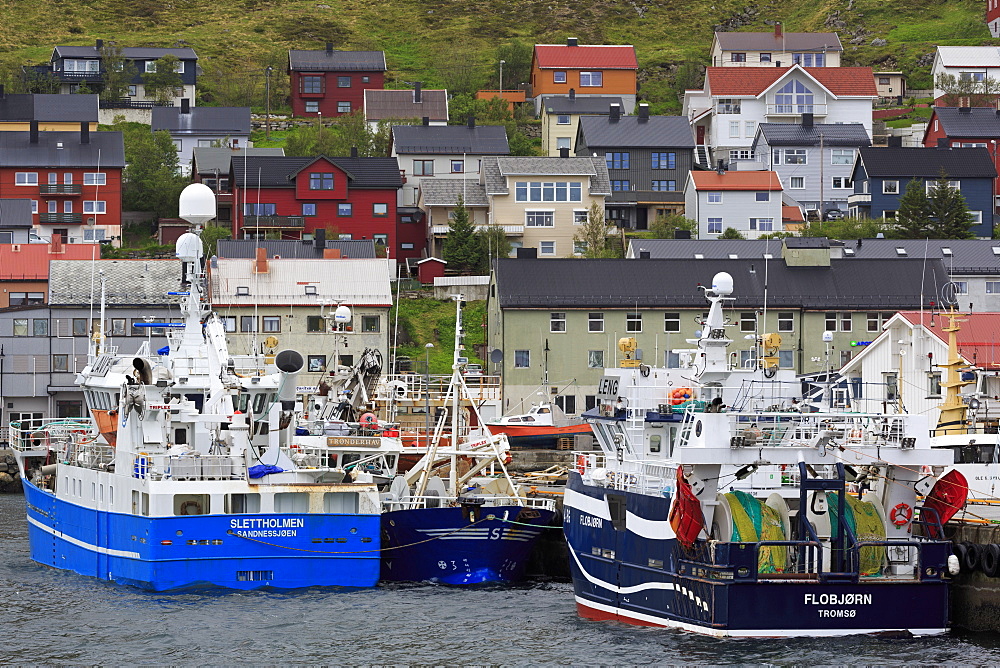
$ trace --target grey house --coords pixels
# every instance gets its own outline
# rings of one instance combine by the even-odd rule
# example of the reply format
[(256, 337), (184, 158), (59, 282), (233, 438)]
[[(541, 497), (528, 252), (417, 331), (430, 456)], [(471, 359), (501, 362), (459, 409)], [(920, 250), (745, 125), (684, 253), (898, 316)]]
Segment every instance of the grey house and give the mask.
[(607, 218), (618, 226), (645, 230), (657, 215), (684, 211), (684, 182), (694, 163), (694, 140), (688, 119), (681, 116), (650, 116), (647, 104), (639, 104), (637, 116), (621, 116), (613, 104), (609, 116), (581, 116), (576, 141), (576, 156), (603, 156), (606, 160), (612, 193), (607, 202)]
[(90, 130), (96, 131), (99, 113), (99, 96), (95, 94), (78, 94), (71, 96), (55, 94), (7, 94), (0, 84), (0, 129), (10, 125), (16, 130), (26, 123), (37, 121), (41, 130), (72, 130), (80, 127), (80, 122), (87, 122), (91, 124)]
[[(848, 198), (853, 192), (852, 174), (858, 149), (871, 146), (871, 141), (864, 126), (859, 123), (829, 124), (814, 124), (812, 114), (804, 114), (801, 124), (783, 123), (763, 123), (759, 125), (750, 154), (763, 160), (761, 168), (776, 171), (787, 195), (807, 210), (825, 211), (836, 209), (847, 212)], [(746, 163), (738, 160), (735, 165), (730, 161), (730, 168), (742, 169)]]
[(248, 147), (251, 128), (250, 107), (192, 107), (187, 99), (181, 99), (179, 107), (153, 107), (152, 113), (151, 131), (167, 130), (170, 134), (178, 151), (179, 167), (182, 173), (190, 176), (194, 148), (199, 147), (211, 147), (220, 145), (236, 149)]
[(29, 243), (32, 230), (32, 203), (30, 199), (0, 199), (0, 244), (20, 244)]
[[(220, 239), (217, 243), (217, 258), (236, 258), (251, 259), (256, 257), (258, 248), (264, 248), (266, 258), (288, 258), (319, 259), (338, 254), (342, 258), (368, 259), (377, 258), (374, 241), (370, 239), (358, 240), (326, 240), (326, 229), (316, 229), (314, 240), (292, 240)], [(334, 253), (326, 253), (329, 250), (337, 251)]]

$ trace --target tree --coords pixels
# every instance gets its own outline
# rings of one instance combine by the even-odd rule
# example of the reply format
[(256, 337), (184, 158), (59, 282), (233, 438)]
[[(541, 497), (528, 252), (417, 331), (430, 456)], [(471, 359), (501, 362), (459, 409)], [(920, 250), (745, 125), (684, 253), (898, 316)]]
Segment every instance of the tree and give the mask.
[(718, 237), (720, 239), (745, 239), (746, 237), (736, 229), (731, 227), (727, 227)]
[(649, 227), (652, 234), (652, 238), (661, 239), (673, 239), (675, 235), (675, 230), (684, 230), (693, 232), (697, 230), (698, 226), (697, 222), (676, 213), (665, 215), (658, 215)]
[(231, 238), (232, 234), (230, 228), (217, 224), (209, 223), (203, 230), (201, 234), (201, 238), (203, 242), (205, 258), (209, 258), (216, 254), (217, 243), (218, 239)]
[(187, 181), (179, 172), (176, 148), (168, 132), (162, 131), (151, 133), (148, 125), (127, 122), (117, 117), (112, 129), (123, 133), (126, 165), (123, 175), (122, 197), (124, 210), (149, 211), (160, 217), (173, 217), (177, 216), (178, 198)]
[(583, 247), (583, 255), (587, 258), (606, 258), (619, 256), (608, 236), (613, 232), (613, 226), (606, 222), (603, 207), (599, 201), (594, 201), (589, 209), (586, 221), (581, 228), (579, 233), (574, 236), (574, 240), (578, 245)]
[(860, 218), (844, 218), (836, 221), (807, 221), (800, 230), (798, 236), (805, 237), (825, 237), (841, 239), (874, 238), (880, 233), (889, 236), (892, 229), (882, 219)]
[(476, 234), (463, 198), (459, 197), (453, 217), (449, 222), (449, 231), (443, 243), (442, 252), (443, 258), (452, 270), (467, 272), (473, 270), (481, 265), (482, 246), (479, 238)]
[(934, 85), (943, 91), (944, 105), (953, 107), (960, 106), (970, 106), (975, 107), (992, 105), (1000, 92), (1000, 82), (990, 77), (984, 77), (980, 82), (968, 77), (956, 77), (952, 75), (943, 73), (938, 75)]
[(530, 82), (531, 62), (533, 55), (533, 46), (519, 40), (513, 40), (497, 47), (494, 60), (497, 66), (495, 72), (496, 80), (491, 73), (491, 84), (495, 79), (498, 90), (500, 85), (499, 76), (499, 62), (503, 59), (503, 85), (505, 90), (517, 90), (522, 83)]
[(501, 225), (486, 225), (476, 232), (480, 248), (480, 261), (476, 271), (482, 274), (489, 274), (491, 269), (491, 263), (493, 259), (509, 256), (513, 248), (507, 238), (506, 233)]
[(942, 239), (967, 239), (975, 236), (971, 230), (973, 218), (960, 191), (956, 188), (951, 187), (948, 176), (942, 171), (938, 179), (928, 195), (929, 211), (931, 222), (929, 233), (933, 238)]
[(158, 102), (165, 104), (172, 100), (176, 89), (182, 88), (183, 82), (177, 70), (181, 61), (175, 56), (168, 54), (154, 61), (153, 71), (146, 71), (142, 75), (146, 96), (154, 98)]
[(930, 203), (922, 180), (912, 179), (907, 185), (904, 193), (900, 198), (896, 218), (896, 224), (894, 232), (901, 238), (919, 239), (928, 237), (931, 223), (930, 218)]
[(286, 140), (285, 151), (287, 155), (300, 157), (324, 155), (333, 157), (351, 155), (351, 149), (357, 149), (359, 157), (385, 157), (388, 153), (388, 126), (380, 126), (379, 131), (373, 131), (365, 119), (362, 110), (339, 116), (331, 125), (324, 125), (319, 122), (301, 127)]
[(100, 92), (100, 100), (117, 100), (128, 97), (128, 89), (136, 74), (136, 65), (124, 57), (123, 50), (114, 43), (109, 41), (104, 43), (100, 50), (102, 66), (104, 69), (102, 77), (103, 86)]

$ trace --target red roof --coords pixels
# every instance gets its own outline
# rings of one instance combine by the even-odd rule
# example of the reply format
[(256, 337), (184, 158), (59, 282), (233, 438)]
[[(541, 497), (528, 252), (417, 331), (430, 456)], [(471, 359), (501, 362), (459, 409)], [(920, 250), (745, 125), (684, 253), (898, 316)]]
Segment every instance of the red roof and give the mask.
[[(740, 67), (707, 67), (706, 86), (713, 96), (756, 96), (765, 91), (792, 68)], [(876, 97), (878, 93), (875, 85), (873, 72), (870, 67), (841, 67), (817, 68), (800, 68), (837, 96), (869, 96)]]
[(761, 191), (766, 190), (781, 191), (782, 187), (776, 173), (772, 171), (728, 171), (721, 174), (715, 171), (691, 171), (690, 175), (695, 184), (696, 190), (729, 191)]
[(534, 58), (539, 68), (592, 69), (626, 69), (637, 70), (638, 65), (634, 47), (630, 45), (585, 45), (577, 46), (555, 45), (534, 45)]
[(1, 244), (0, 249), (0, 280), (15, 281), (20, 280), (47, 281), (49, 277), (49, 260), (86, 260), (100, 257), (100, 244), (64, 244), (60, 252), (51, 253), (49, 244)]
[[(990, 312), (966, 314), (959, 318), (957, 340), (960, 355), (973, 365), (987, 369), (1000, 369), (1000, 341), (995, 337), (1000, 328), (1000, 313)], [(933, 314), (926, 312), (900, 312), (901, 317), (914, 324), (921, 323), (947, 344), (949, 334), (942, 329), (950, 323), (948, 317), (939, 313)], [(946, 359), (934, 359), (935, 364), (945, 363)]]
[(782, 205), (782, 220), (786, 222), (804, 222), (804, 218), (801, 209), (797, 206), (788, 206)]

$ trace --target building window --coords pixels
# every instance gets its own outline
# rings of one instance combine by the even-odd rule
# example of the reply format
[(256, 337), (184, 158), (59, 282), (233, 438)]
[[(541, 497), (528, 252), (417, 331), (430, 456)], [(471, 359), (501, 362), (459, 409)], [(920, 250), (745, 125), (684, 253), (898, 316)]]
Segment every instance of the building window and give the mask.
[(224, 331), (228, 333), (232, 333), (236, 332), (236, 316), (220, 316), (220, 320), (224, 326)]
[(102, 186), (106, 185), (106, 173), (97, 172), (95, 173), (84, 173), (83, 185), (91, 185)]
[(63, 202), (63, 212), (68, 214), (73, 213), (73, 204), (72, 200), (67, 200)]
[(337, 112), (345, 114), (351, 112), (351, 105), (350, 101), (337, 101)]
[(600, 333), (604, 332), (604, 314), (600, 312), (588, 312), (588, 331), (592, 333)]
[(571, 125), (571, 119), (570, 115), (566, 114), (557, 115), (557, 125)]
[(626, 332), (635, 333), (642, 333), (642, 313), (626, 313)]
[(627, 152), (608, 152), (606, 155), (606, 164), (608, 169), (629, 169), (629, 164), (630, 154)]
[(674, 191), (676, 188), (676, 181), (660, 180), (651, 181), (651, 190), (655, 192), (658, 191)]
[(836, 165), (851, 165), (854, 163), (855, 153), (854, 149), (831, 149), (831, 164)]
[(825, 67), (825, 53), (793, 53), (793, 64), (797, 64), (806, 67)]
[(781, 159), (777, 160), (777, 164), (796, 165), (803, 165), (807, 164), (807, 149), (786, 149), (782, 152), (779, 148), (778, 152), (782, 154)]
[(567, 331), (566, 314), (565, 312), (550, 312), (550, 332), (557, 333)]
[(968, 281), (953, 281), (955, 288), (955, 295), (968, 295)]
[(799, 176), (797, 177), (790, 177), (789, 182), (789, 189), (804, 189), (804, 177)]
[(38, 201), (36, 200), (31, 200), (31, 213), (33, 214), (37, 214), (38, 212)]
[(132, 97), (136, 97), (137, 95), (137, 85), (129, 85), (128, 88), (128, 96)]
[(281, 316), (262, 316), (262, 331), (266, 333), (276, 333), (281, 331)]
[(404, 243), (400, 244), (400, 249), (403, 250), (412, 250), (416, 249), (414, 243)]
[(32, 305), (43, 304), (44, 302), (44, 293), (38, 292), (11, 292), (9, 295), (9, 305), (12, 306)]
[(321, 333), (326, 331), (324, 319), (322, 316), (307, 316), (306, 323), (307, 332), (312, 333)]
[(276, 213), (276, 204), (272, 203), (246, 203), (244, 206), (244, 215), (251, 216), (274, 216)]
[(307, 355), (307, 371), (311, 373), (321, 373), (326, 371), (326, 355)]
[(127, 336), (126, 323), (126, 318), (113, 318), (111, 321), (111, 336)]
[(309, 188), (312, 190), (334, 190), (334, 177), (333, 173), (311, 173), (309, 176)]
[(413, 160), (413, 174), (416, 176), (434, 176), (434, 160)]
[(740, 121), (729, 121), (729, 138), (740, 138)]
[(525, 182), (515, 182), (515, 202), (541, 202), (564, 201), (578, 202), (582, 201), (582, 184), (578, 182), (545, 182), (537, 181)]
[(573, 221), (574, 225), (582, 225), (587, 223), (589, 214), (588, 210), (584, 209), (575, 209), (573, 212)]
[(773, 230), (773, 218), (749, 218), (749, 230), (765, 231), (768, 232)]
[(305, 113), (319, 113), (319, 102), (314, 100), (307, 100), (305, 103)]
[(737, 53), (733, 52), (735, 53), (731, 53), (731, 62), (746, 62), (746, 53)]
[(780, 368), (794, 368), (794, 350), (778, 350), (778, 364)]
[(352, 203), (345, 203), (341, 202), (343, 203), (338, 203), (337, 212), (338, 217), (348, 217), (352, 216)]
[(556, 246), (555, 241), (539, 241), (539, 255), (545, 255), (554, 256), (556, 253)]
[(771, 53), (767, 53), (761, 52), (759, 58), (759, 62), (771, 62), (772, 60), (772, 55)]
[(755, 192), (755, 201), (760, 202), (766, 202), (770, 201), (769, 192)]
[(256, 332), (256, 318), (253, 316), (240, 316), (240, 331), (245, 333), (250, 332)]
[(941, 382), (942, 374), (939, 372), (930, 372), (928, 375), (928, 398), (936, 398), (941, 396)]
[(835, 189), (853, 189), (853, 184), (850, 177), (832, 177), (832, 187)]
[[(925, 190), (926, 194), (930, 195), (936, 186), (938, 181), (934, 180), (929, 180), (925, 182)], [(953, 190), (957, 191), (961, 191), (961, 181), (948, 181), (948, 187)]]
[(515, 350), (514, 363), (514, 368), (528, 368), (530, 365), (530, 350)]
[(28, 319), (13, 319), (13, 336), (28, 336)]
[(49, 321), (46, 319), (32, 319), (32, 328), (33, 336), (48, 336), (49, 328)]
[(778, 332), (791, 332), (794, 328), (794, 312), (778, 312)]
[(47, 209), (49, 214), (54, 214), (58, 212), (58, 202), (54, 200), (48, 200), (47, 203)]
[(710, 234), (721, 234), (723, 230), (723, 219), (716, 217), (707, 218), (707, 232)]
[(65, 354), (54, 354), (52, 357), (52, 372), (69, 372), (69, 355)]
[(361, 318), (362, 332), (365, 333), (376, 333), (380, 332), (380, 316), (376, 315), (366, 315)]
[(306, 94), (320, 94), (325, 92), (325, 77), (321, 75), (319, 76), (311, 76), (307, 75), (300, 78), (300, 92)]
[(867, 332), (880, 332), (887, 321), (891, 318), (893, 314), (889, 312), (868, 312), (866, 315), (866, 328)]
[(564, 71), (553, 71), (553, 82), (556, 83), (563, 84), (567, 82), (567, 73)]
[(612, 187), (612, 191), (618, 192), (619, 191), (625, 192), (630, 190), (630, 180), (612, 180), (611, 183)]
[(317, 205), (314, 203), (302, 203), (301, 208), (301, 216), (315, 216), (317, 209)]
[[(101, 214), (106, 213), (106, 201), (83, 201), (83, 213), (96, 213)], [(66, 212), (71, 212), (71, 208)]]
[(680, 332), (680, 312), (664, 312), (664, 332)]
[(651, 169), (676, 169), (676, 153), (672, 152), (653, 152), (651, 160)]
[(567, 149), (571, 149), (571, 143), (572, 139), (568, 137), (557, 137), (556, 140), (556, 148), (559, 149), (565, 148)]
[(554, 211), (525, 211), (525, 227), (554, 227)]
[(756, 312), (741, 312), (740, 317), (740, 331), (746, 333), (752, 333), (756, 331)]
[(746, 138), (753, 138), (756, 133), (756, 121), (745, 121), (744, 125)]
[(590, 350), (588, 353), (588, 368), (604, 368), (604, 350)]
[(35, 172), (15, 172), (15, 185), (20, 186), (34, 186), (38, 185), (38, 174)]
[(883, 182), (883, 194), (899, 194), (899, 184), (898, 180), (887, 180)]
[(836, 332), (834, 331), (848, 332), (852, 331), (852, 314), (849, 312), (827, 312), (825, 316), (825, 327), (826, 331)]
[(337, 80), (337, 84), (339, 88), (347, 88), (351, 87), (351, 76), (338, 76)]
[(580, 71), (580, 87), (598, 87), (602, 86), (602, 72), (598, 71), (590, 71), (592, 72)]
[(720, 98), (717, 103), (716, 112), (718, 114), (741, 114), (741, 104), (739, 100), (735, 99)]
[(373, 203), (373, 217), (384, 217), (388, 216), (388, 203)]
[(707, 192), (707, 203), (712, 204), (723, 204), (723, 196), (722, 192)]
[(1000, 281), (986, 281), (985, 285), (986, 287), (986, 294), (1000, 294)]
[(960, 81), (964, 81), (981, 83), (985, 81), (986, 77), (985, 72), (960, 72), (959, 77)]

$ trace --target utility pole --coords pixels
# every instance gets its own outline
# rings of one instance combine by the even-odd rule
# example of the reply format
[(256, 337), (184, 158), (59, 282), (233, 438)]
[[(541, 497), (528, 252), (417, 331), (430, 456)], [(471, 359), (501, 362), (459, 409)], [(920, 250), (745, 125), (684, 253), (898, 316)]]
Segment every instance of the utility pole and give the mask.
[(820, 228), (822, 231), (825, 214), (825, 193), (824, 170), (824, 164), (825, 160), (824, 155), (824, 136), (822, 132), (819, 134), (820, 160), (820, 199), (819, 208)]
[(270, 142), (270, 78), (273, 68), (272, 66), (267, 66), (265, 70), (266, 80), (265, 86), (266, 92), (266, 110), (265, 117), (266, 121), (265, 125), (266, 129), (266, 140)]

